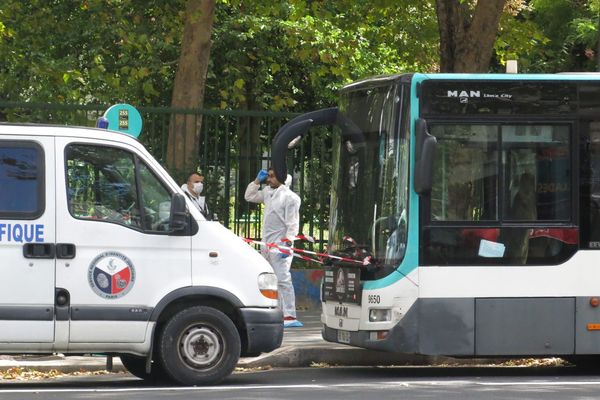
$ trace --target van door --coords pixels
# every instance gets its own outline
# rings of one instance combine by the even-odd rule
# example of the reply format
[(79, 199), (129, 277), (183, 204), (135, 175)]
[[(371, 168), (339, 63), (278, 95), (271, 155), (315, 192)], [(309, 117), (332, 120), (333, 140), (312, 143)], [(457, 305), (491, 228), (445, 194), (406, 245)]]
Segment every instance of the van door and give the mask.
[(64, 171), (57, 179), (57, 241), (66, 247), (57, 249), (56, 285), (67, 290), (70, 298), (70, 322), (69, 349), (77, 349), (76, 343), (121, 343), (142, 342), (147, 339), (150, 313), (158, 301), (171, 291), (191, 284), (191, 237), (169, 235), (170, 200), (175, 189), (168, 186), (150, 166), (152, 161), (146, 160), (134, 147), (112, 141), (74, 140), (60, 137), (56, 139), (57, 155), (57, 171)]
[(39, 350), (51, 348), (54, 337), (55, 260), (54, 256), (55, 230), (54, 151), (54, 137), (25, 137), (0, 135), (0, 348), (9, 348), (16, 343), (48, 343), (47, 346), (30, 347)]

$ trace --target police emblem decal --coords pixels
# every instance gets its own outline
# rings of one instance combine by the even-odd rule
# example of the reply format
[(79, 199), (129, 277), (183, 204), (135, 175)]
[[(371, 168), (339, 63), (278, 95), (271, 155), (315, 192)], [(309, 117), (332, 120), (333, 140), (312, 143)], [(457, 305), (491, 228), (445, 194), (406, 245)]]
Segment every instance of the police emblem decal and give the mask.
[(122, 297), (130, 291), (135, 281), (135, 270), (133, 264), (129, 258), (119, 252), (109, 251), (100, 254), (93, 259), (88, 270), (88, 281), (93, 291), (101, 297), (108, 299), (114, 299)]

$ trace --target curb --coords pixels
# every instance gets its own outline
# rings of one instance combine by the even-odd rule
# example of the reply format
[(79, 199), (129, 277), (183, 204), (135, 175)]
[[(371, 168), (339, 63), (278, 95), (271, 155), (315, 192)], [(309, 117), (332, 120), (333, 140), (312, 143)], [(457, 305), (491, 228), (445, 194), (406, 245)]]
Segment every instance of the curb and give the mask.
[[(391, 353), (357, 348), (326, 348), (315, 346), (284, 346), (272, 352), (252, 358), (241, 358), (235, 367), (244, 369), (263, 368), (298, 368), (322, 365), (327, 366), (458, 366), (489, 364), (495, 364), (506, 360), (492, 359), (457, 359), (449, 357), (416, 355)], [(0, 360), (0, 372), (5, 372), (14, 368), (43, 372), (57, 371), (63, 373), (108, 371), (114, 373), (123, 372), (128, 372), (118, 357), (114, 357), (112, 367), (109, 371), (107, 367), (107, 359), (103, 357), (88, 357), (76, 356), (59, 358), (55, 356), (46, 358)]]
[(498, 363), (497, 359), (457, 359), (449, 357), (391, 353), (357, 348), (332, 348), (287, 346), (255, 358), (241, 359), (237, 366), (244, 368), (287, 368), (308, 367), (317, 364), (336, 366), (407, 366), (464, 365), (474, 365), (484, 363)]
[(15, 368), (45, 372), (57, 371), (61, 373), (89, 372), (104, 371), (115, 372), (127, 372), (127, 370), (123, 365), (118, 357), (113, 357), (112, 363), (112, 367), (109, 371), (106, 357), (91, 357), (78, 356), (64, 357), (51, 356), (38, 358), (28, 357), (22, 360), (17, 357), (11, 360), (0, 360), (0, 372), (5, 372), (11, 369)]
[[(335, 348), (286, 346), (254, 358), (241, 358), (236, 366), (238, 368), (291, 368), (308, 367), (318, 364), (337, 366), (364, 366), (415, 365), (430, 365), (443, 363), (434, 357), (390, 353), (353, 348)], [(12, 368), (18, 368), (43, 372), (57, 371), (63, 373), (85, 372), (108, 371), (106, 359), (102, 357), (64, 357), (58, 360), (12, 360), (0, 361), (0, 371), (6, 371)], [(120, 361), (118, 357), (114, 357), (111, 372), (128, 372)]]

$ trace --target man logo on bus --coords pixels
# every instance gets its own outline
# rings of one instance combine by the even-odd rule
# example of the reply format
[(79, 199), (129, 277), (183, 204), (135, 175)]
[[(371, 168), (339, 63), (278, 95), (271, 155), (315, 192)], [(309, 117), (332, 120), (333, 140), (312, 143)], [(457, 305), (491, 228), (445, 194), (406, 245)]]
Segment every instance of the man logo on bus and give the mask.
[(467, 91), (463, 90), (459, 92), (458, 90), (448, 90), (447, 93), (447, 97), (460, 98), (466, 97), (467, 98), (478, 98), (482, 97), (480, 91), (476, 91), (470, 90), (472, 91)]
[(99, 254), (91, 263), (88, 270), (88, 281), (93, 291), (100, 296), (107, 299), (114, 299), (122, 297), (130, 291), (135, 281), (135, 270), (133, 264), (129, 258), (122, 254), (117, 252), (110, 251)]

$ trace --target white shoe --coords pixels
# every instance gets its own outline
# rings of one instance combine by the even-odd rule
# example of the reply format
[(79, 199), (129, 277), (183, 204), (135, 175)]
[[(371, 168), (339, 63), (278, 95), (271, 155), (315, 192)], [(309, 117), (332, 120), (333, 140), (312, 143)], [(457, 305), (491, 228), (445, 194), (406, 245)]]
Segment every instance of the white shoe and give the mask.
[(284, 319), (284, 328), (301, 327), (303, 327), (303, 323), (294, 318), (290, 318), (292, 319)]

